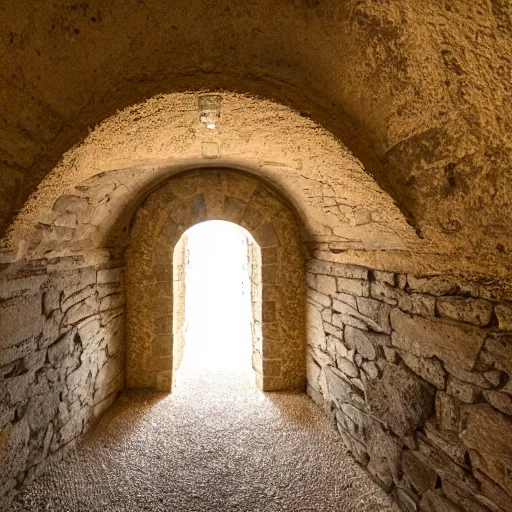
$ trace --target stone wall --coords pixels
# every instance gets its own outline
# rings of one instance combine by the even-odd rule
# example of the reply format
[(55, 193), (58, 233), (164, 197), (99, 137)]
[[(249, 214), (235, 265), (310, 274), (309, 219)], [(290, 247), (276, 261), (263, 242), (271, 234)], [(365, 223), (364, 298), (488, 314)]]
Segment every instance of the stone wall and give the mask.
[(490, 511), (502, 512), (512, 510), (512, 336), (512, 303), (498, 302), (483, 284), (458, 282), (443, 276), (418, 277), (310, 259), (308, 266), (308, 393), (321, 406), (336, 425), (347, 447), (378, 483), (393, 493), (403, 510), (432, 512), (457, 511), (479, 512)]
[(184, 233), (174, 248), (173, 261), (173, 297), (172, 326), (173, 342), (172, 347), (173, 355), (173, 381), (172, 386), (174, 386), (174, 381), (175, 373), (180, 367), (184, 356), (186, 311), (185, 305), (186, 295), (186, 269), (188, 265), (189, 254), (188, 247), (188, 234)]
[(131, 226), (129, 247), (126, 252), (126, 285), (127, 295), (126, 382), (128, 387), (146, 387), (163, 391), (171, 391), (173, 374), (173, 265), (174, 249), (184, 232), (195, 224), (209, 220), (222, 220), (235, 223), (247, 230), (261, 250), (261, 265), (257, 279), (261, 279), (261, 304), (254, 302), (256, 324), (253, 332), (257, 332), (261, 320), (261, 338), (253, 341), (256, 349), (253, 354), (253, 366), (259, 388), (266, 391), (289, 390), (304, 390), (306, 382), (305, 369), (305, 307), (304, 250), (295, 214), (276, 191), (252, 176), (227, 170), (211, 169), (192, 171), (175, 176), (151, 195), (139, 209)]
[(0, 275), (0, 437), (0, 509), (7, 504), (20, 487), (43, 472), (49, 461), (61, 458), (87, 428), (113, 401), (124, 384), (124, 288), (122, 268), (107, 268), (85, 265), (79, 256), (35, 261), (23, 265), (15, 263), (4, 266)]

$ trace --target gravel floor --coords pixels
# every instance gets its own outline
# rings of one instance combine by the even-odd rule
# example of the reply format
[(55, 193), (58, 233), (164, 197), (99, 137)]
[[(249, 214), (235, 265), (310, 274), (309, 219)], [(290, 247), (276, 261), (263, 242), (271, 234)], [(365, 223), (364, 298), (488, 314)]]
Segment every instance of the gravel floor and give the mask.
[(168, 396), (138, 391), (126, 391), (67, 459), (50, 467), (47, 473), (19, 495), (12, 507), (12, 511), (99, 511), (103, 512), (152, 511), (238, 511), (315, 512), (332, 511), (361, 512), (396, 512), (387, 495), (371, 481), (346, 453), (340, 438), (320, 411), (306, 395), (282, 393), (262, 393), (254, 387), (252, 374), (181, 370), (176, 390)]

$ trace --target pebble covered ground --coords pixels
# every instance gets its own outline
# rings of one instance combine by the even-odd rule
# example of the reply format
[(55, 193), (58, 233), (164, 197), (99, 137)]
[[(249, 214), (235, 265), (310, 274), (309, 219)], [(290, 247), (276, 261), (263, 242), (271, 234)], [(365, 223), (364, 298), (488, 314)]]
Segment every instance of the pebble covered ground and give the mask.
[(338, 434), (315, 404), (305, 394), (263, 393), (254, 386), (254, 375), (248, 372), (216, 372), (203, 370), (183, 369), (178, 374), (176, 387), (172, 394), (166, 395), (136, 390), (125, 392), (77, 447), (64, 461), (51, 465), (46, 474), (31, 484), (15, 501), (11, 511), (106, 512), (156, 511), (319, 512), (341, 511), (352, 512), (397, 512), (390, 499), (348, 455)]

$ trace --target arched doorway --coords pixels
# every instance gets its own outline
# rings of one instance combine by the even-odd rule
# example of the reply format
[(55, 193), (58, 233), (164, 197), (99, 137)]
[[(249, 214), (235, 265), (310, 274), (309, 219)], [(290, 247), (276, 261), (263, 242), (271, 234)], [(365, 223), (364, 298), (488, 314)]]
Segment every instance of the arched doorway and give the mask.
[(188, 229), (181, 237), (174, 249), (173, 360), (174, 378), (180, 380), (184, 372), (206, 372), (214, 374), (241, 374), (250, 379), (254, 353), (256, 366), (260, 357), (261, 333), (261, 250), (248, 231), (232, 222), (214, 220), (200, 223)]
[(303, 390), (305, 386), (305, 288), (303, 248), (296, 219), (291, 209), (277, 193), (259, 180), (236, 171), (213, 169), (203, 169), (175, 176), (150, 196), (138, 211), (131, 230), (130, 243), (126, 258), (127, 332), (127, 387), (147, 387), (164, 391), (171, 391), (173, 376), (173, 303), (173, 265), (174, 249), (183, 233), (192, 226), (207, 220), (226, 220), (244, 227), (252, 236), (261, 249), (261, 338), (254, 341), (253, 348), (253, 366), (257, 375), (257, 383), (261, 390)]

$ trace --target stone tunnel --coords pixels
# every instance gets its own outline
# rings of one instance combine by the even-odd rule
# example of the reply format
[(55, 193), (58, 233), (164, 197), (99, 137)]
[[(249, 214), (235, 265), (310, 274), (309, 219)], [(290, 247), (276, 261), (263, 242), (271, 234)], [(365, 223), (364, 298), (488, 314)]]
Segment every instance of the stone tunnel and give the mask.
[[(510, 512), (512, 505), (512, 9), (508, 0), (437, 0), (427, 3), (405, 0), (188, 1), (4, 1), (0, 3), (0, 355), (0, 509), (11, 510), (173, 510)], [(216, 453), (232, 471), (227, 478), (206, 449), (195, 452), (191, 436), (178, 448), (195, 460), (204, 456), (201, 478), (226, 479), (229, 494), (192, 492), (180, 479), (196, 471), (163, 454), (172, 479), (152, 487), (143, 503), (129, 487), (101, 487), (111, 474), (99, 471), (104, 454), (126, 449), (145, 468), (152, 462), (142, 442), (101, 451), (116, 439), (116, 429), (134, 429), (162, 407), (169, 420), (184, 417), (180, 428), (198, 428), (175, 381), (184, 346), (179, 333), (181, 292), (175, 271), (184, 264), (176, 250), (187, 229), (206, 221), (228, 221), (245, 229), (250, 239), (253, 388), (232, 388), (233, 396), (218, 409), (205, 386), (190, 384), (200, 402), (189, 406), (204, 422), (217, 417), (217, 437), (229, 436), (238, 420), (255, 415), (243, 428), (270, 441), (257, 458), (258, 443), (248, 442), (241, 461), (224, 445)], [(265, 480), (242, 481), (244, 471), (271, 475), (276, 462), (267, 457), (273, 446), (284, 462), (271, 494)], [(71, 472), (76, 480), (70, 495), (87, 492), (93, 501), (68, 502), (58, 489)], [(170, 437), (146, 428), (141, 435), (164, 445)], [(333, 494), (325, 484), (346, 472)], [(121, 457), (117, 471), (129, 471), (130, 459)], [(114, 434), (105, 441), (93, 440), (110, 429)], [(289, 452), (296, 452), (302, 463), (291, 463)]]

